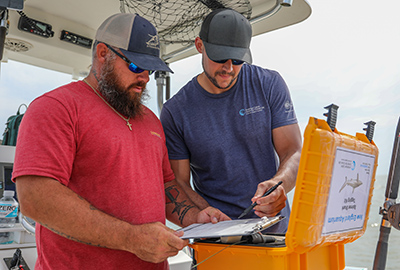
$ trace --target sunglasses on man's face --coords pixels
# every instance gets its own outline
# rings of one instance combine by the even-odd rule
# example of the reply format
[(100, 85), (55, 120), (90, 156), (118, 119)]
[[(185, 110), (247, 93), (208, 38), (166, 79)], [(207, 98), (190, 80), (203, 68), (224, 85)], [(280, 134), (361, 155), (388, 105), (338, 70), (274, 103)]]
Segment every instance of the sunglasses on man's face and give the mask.
[[(231, 59), (232, 63), (232, 65), (240, 65), (244, 63), (244, 61)], [(211, 60), (216, 63), (222, 64), (228, 61), (230, 59), (225, 59), (223, 60)]]
[[(107, 47), (108, 48), (123, 60), (128, 63), (129, 70), (133, 72), (134, 73), (138, 74), (144, 72), (145, 70), (140, 68), (132, 62), (126, 58), (126, 57), (119, 53), (114, 49), (110, 46), (108, 44), (104, 43)], [(152, 70), (148, 70), (149, 75), (153, 74), (155, 72)]]

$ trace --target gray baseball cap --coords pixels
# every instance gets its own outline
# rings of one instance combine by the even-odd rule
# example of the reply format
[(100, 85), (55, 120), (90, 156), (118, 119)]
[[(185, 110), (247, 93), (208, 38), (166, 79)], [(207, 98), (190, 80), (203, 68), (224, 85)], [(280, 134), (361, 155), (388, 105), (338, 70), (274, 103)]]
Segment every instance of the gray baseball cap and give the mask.
[(205, 47), (207, 55), (210, 59), (216, 61), (228, 59), (241, 60), (251, 64), (252, 62), (252, 56), (249, 48), (252, 35), (252, 28), (250, 22), (241, 14), (231, 9), (217, 9), (207, 15), (203, 22), (199, 35)]
[(124, 13), (119, 13), (113, 15), (108, 18), (101, 24), (96, 33), (95, 39), (100, 42), (119, 48), (124, 55), (132, 62), (139, 67), (146, 70), (164, 71), (173, 72), (160, 57), (160, 48), (159, 39), (156, 28), (148, 21), (142, 17), (136, 14)]

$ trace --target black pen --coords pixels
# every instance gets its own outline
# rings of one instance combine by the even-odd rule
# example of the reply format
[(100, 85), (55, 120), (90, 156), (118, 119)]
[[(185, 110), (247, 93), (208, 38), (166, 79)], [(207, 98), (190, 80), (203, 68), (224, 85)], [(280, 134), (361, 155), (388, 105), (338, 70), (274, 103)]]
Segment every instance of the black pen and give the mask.
[[(244, 212), (237, 218), (239, 219), (244, 216), (248, 214), (257, 204), (255, 201), (254, 203), (244, 210)], [(271, 188), (267, 190), (265, 194), (261, 197), (264, 197), (268, 195), (274, 191), (278, 186), (282, 184), (282, 181), (279, 181), (278, 183)]]

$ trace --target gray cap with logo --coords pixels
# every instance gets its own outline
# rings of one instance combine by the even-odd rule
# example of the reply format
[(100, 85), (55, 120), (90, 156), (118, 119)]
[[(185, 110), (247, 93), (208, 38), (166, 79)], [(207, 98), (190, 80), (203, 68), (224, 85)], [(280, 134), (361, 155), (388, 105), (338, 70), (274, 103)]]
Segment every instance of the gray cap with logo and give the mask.
[(100, 42), (119, 48), (124, 55), (132, 62), (139, 67), (146, 70), (166, 71), (173, 72), (160, 57), (160, 48), (159, 39), (156, 28), (148, 21), (142, 17), (136, 14), (124, 13), (119, 13), (113, 15), (108, 18), (101, 24), (96, 33), (95, 39)]
[(228, 59), (241, 60), (251, 64), (252, 62), (252, 56), (249, 48), (252, 35), (252, 28), (250, 22), (241, 14), (231, 9), (217, 9), (210, 13), (204, 20), (199, 35), (203, 42), (208, 57), (212, 60), (216, 61)]

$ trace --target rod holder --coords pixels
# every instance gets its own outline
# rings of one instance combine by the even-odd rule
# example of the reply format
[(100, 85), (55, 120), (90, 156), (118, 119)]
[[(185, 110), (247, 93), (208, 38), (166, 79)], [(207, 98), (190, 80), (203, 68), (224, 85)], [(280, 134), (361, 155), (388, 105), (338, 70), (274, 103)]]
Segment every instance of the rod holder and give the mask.
[(328, 110), (329, 111), (323, 114), (323, 115), (327, 117), (327, 122), (332, 131), (334, 131), (336, 127), (337, 118), (338, 112), (337, 113), (339, 106), (332, 103), (332, 104), (325, 107), (323, 108)]
[(366, 136), (369, 140), (371, 142), (373, 138), (375, 126), (376, 122), (372, 121), (370, 121), (363, 124), (368, 126), (367, 127), (362, 129), (365, 131), (366, 131)]

